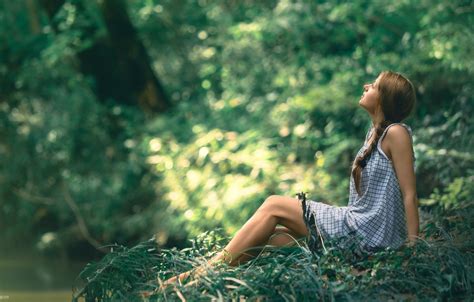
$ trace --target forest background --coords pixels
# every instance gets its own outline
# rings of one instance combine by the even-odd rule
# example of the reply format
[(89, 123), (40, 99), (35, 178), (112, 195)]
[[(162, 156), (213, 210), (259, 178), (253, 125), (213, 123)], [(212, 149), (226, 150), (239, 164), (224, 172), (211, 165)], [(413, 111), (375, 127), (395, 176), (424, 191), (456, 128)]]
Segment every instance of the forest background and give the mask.
[(337, 205), (347, 205), (351, 163), (370, 125), (368, 114), (358, 105), (363, 83), (372, 82), (382, 70), (398, 71), (410, 78), (416, 87), (417, 103), (414, 112), (405, 122), (413, 128), (418, 195), (422, 210), (430, 212), (459, 207), (473, 200), (473, 76), (474, 6), (472, 1), (407, 0), (403, 1), (276, 1), (38, 0), (0, 1), (0, 236), (2, 255), (28, 251), (45, 257), (87, 261), (103, 257), (103, 246), (114, 243), (132, 246), (155, 235), (159, 247), (188, 247), (190, 240), (205, 231), (220, 228), (229, 236), (237, 231), (266, 198), (273, 194), (292, 196), (301, 191), (308, 191), (311, 198)]

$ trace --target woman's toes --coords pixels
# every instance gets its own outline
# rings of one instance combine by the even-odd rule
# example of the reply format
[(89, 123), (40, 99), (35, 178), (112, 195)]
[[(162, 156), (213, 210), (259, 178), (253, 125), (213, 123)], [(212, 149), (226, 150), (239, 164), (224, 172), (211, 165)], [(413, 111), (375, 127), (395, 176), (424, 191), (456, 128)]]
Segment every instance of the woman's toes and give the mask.
[(139, 293), (142, 298), (148, 298), (154, 294), (156, 292), (152, 291), (143, 291)]
[(184, 287), (188, 287), (196, 284), (200, 281), (197, 279), (198, 280), (194, 280), (189, 282), (185, 285), (184, 286)]

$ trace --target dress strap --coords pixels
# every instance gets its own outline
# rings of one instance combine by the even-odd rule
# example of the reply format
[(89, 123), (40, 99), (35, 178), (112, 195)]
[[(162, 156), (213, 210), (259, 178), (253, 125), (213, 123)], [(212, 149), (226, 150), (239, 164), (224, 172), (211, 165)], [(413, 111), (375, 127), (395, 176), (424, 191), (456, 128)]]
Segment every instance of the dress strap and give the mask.
[[(403, 123), (393, 123), (389, 125), (388, 125), (382, 134), (377, 143), (377, 147), (382, 154), (388, 159), (388, 158), (385, 154), (381, 148), (381, 143), (389, 128), (394, 125), (398, 124), (406, 128), (409, 133), (410, 139), (413, 147), (413, 139), (412, 132), (411, 128), (407, 125)], [(413, 158), (414, 164), (416, 160), (416, 158), (413, 150)], [(415, 163), (414, 166), (416, 170), (416, 165)]]
[(387, 132), (390, 127), (397, 124), (401, 125), (407, 129), (409, 133), (411, 140), (412, 138), (412, 132), (411, 128), (407, 125), (403, 123), (393, 123), (389, 125), (388, 125), (382, 134), (379, 140), (380, 141), (382, 141)]
[[(412, 138), (412, 132), (411, 128), (407, 125), (403, 123), (393, 123), (387, 126), (379, 139), (378, 144), (382, 141), (387, 132), (390, 127), (394, 125), (399, 124), (406, 128), (408, 130), (411, 140)], [(373, 132), (375, 128), (373, 126), (371, 127), (370, 127), (366, 135), (365, 142), (366, 143)], [(412, 142), (413, 144), (413, 141)]]

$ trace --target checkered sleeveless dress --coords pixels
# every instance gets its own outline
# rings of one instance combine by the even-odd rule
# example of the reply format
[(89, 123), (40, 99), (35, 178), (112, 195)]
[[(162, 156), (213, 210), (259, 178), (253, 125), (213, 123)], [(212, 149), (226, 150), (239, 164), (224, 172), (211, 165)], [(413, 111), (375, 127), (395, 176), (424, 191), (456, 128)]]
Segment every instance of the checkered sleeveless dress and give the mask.
[[(381, 148), (381, 142), (389, 128), (395, 124), (399, 124), (407, 129), (412, 140), (412, 129), (404, 123), (394, 123), (387, 126), (379, 140), (376, 147), (369, 156), (362, 171), (361, 184), (362, 195), (358, 196), (353, 178), (351, 173), (348, 205), (340, 207), (327, 204), (309, 199), (302, 198), (303, 216), (308, 232), (307, 243), (311, 250), (316, 251), (329, 242), (337, 242), (338, 246), (345, 247), (344, 242), (351, 242), (342, 240), (338, 242), (338, 238), (357, 238), (359, 246), (366, 251), (374, 251), (386, 248), (391, 248), (395, 249), (403, 245), (407, 237), (405, 213), (400, 186), (391, 162)], [(364, 145), (358, 152), (357, 156), (361, 155), (368, 146), (367, 141), (374, 129), (372, 126), (367, 133)]]

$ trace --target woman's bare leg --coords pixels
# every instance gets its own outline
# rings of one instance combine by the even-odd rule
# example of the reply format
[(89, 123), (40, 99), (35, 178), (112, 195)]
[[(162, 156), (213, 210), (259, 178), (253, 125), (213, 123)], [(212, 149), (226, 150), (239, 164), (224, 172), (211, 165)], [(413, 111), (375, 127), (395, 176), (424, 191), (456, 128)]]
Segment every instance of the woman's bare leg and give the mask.
[[(232, 266), (238, 265), (243, 259), (239, 260), (242, 252), (249, 248), (254, 247), (263, 246), (269, 241), (270, 237), (275, 231), (277, 223), (285, 227), (298, 237), (302, 237), (307, 235), (307, 231), (306, 226), (303, 220), (303, 213), (299, 199), (284, 196), (270, 195), (248, 221), (241, 228), (223, 250), (210, 260), (208, 264), (213, 264), (217, 262), (223, 261)], [(188, 271), (165, 281), (165, 284), (173, 283), (178, 280), (182, 281), (190, 275), (192, 271)]]
[[(295, 244), (298, 239), (302, 237), (301, 235), (293, 232), (289, 229), (285, 227), (281, 226), (276, 226), (266, 245), (282, 247), (283, 246), (291, 246)], [(240, 265), (250, 260), (256, 256), (261, 252), (261, 248), (257, 247), (256, 248), (248, 251), (245, 251), (230, 264), (232, 266)], [(182, 273), (178, 276), (175, 276), (165, 281), (165, 285), (169, 284), (174, 283), (179, 279), (182, 283), (184, 279), (190, 276), (193, 270), (191, 270), (186, 272)], [(214, 263), (219, 260), (214, 260), (213, 264)], [(211, 263), (212, 260), (207, 263)]]
[[(300, 234), (296, 234), (289, 229), (285, 227), (281, 226), (276, 226), (274, 233), (270, 237), (266, 245), (274, 246), (279, 247), (288, 246), (292, 246), (296, 244), (297, 240), (301, 238)], [(257, 248), (247, 251), (240, 255), (236, 260), (237, 265), (240, 265), (250, 260), (256, 256), (261, 252), (262, 248)]]

